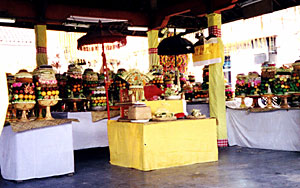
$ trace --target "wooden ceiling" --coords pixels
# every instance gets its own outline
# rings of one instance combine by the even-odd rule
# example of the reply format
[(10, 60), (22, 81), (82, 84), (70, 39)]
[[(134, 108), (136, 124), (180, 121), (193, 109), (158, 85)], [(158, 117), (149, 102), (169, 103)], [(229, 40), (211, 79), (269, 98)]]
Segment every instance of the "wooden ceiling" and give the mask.
[[(11, 17), (16, 18), (16, 23), (12, 24), (8, 24), (0, 23), (0, 25), (6, 25), (18, 27), (32, 28), (36, 24), (46, 24), (49, 29), (63, 30), (68, 31), (87, 31), (87, 28), (65, 26), (64, 23), (69, 22), (78, 22), (74, 21), (66, 20), (71, 16), (79, 16), (99, 18), (106, 18), (127, 20), (126, 22), (118, 23), (116, 28), (123, 29), (129, 25), (136, 26), (145, 26), (151, 29), (160, 29), (166, 27), (188, 28), (188, 32), (196, 31), (207, 26), (207, 21), (204, 15), (208, 13), (217, 12), (222, 14), (222, 22), (225, 23), (240, 19), (251, 17), (294, 6), (300, 5), (300, 0), (101, 0), (12, 0), (1, 0), (0, 5), (0, 17)], [(139, 35), (145, 35), (145, 32), (129, 32), (126, 34)], [(81, 24), (87, 24), (91, 25), (94, 23), (85, 23), (79, 22)], [(260, 1), (255, 3), (250, 2)]]

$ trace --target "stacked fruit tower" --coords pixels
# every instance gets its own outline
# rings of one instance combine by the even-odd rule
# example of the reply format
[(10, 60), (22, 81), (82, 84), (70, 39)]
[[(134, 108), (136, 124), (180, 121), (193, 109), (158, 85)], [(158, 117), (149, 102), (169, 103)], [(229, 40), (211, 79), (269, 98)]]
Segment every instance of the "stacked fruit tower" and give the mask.
[(226, 85), (225, 88), (225, 92), (226, 100), (232, 100), (233, 96), (233, 92), (234, 93), (230, 85)]
[(202, 90), (208, 90), (209, 88), (209, 66), (207, 65), (205, 65), (203, 69), (203, 77)]
[(102, 78), (101, 80), (99, 76), (98, 78), (98, 74), (91, 69), (86, 69), (84, 72), (83, 77), (84, 93), (87, 98), (89, 101), (90, 105), (89, 105), (91, 110), (105, 110), (106, 108), (106, 94), (104, 84), (104, 77), (100, 77)]
[(276, 70), (275, 64), (271, 63), (265, 62), (262, 67), (261, 72), (261, 86), (260, 88), (261, 94), (271, 94), (267, 92), (269, 91), (269, 89), (270, 87), (272, 94), (273, 92), (275, 78)]
[(34, 79), (36, 87), (36, 95), (38, 100), (55, 100), (59, 99), (59, 90), (54, 70), (53, 71), (52, 66), (48, 66), (43, 65), (45, 66), (41, 66), (35, 71), (35, 75)]
[(199, 83), (196, 83), (193, 87), (193, 97), (194, 95), (193, 99), (194, 97), (193, 101), (203, 101), (208, 99), (208, 90), (203, 90), (203, 84)]
[(252, 108), (260, 108), (258, 101), (258, 100), (260, 97), (261, 78), (257, 72), (249, 72), (248, 75), (248, 80), (246, 93), (247, 97), (249, 97), (253, 99), (252, 106)]
[[(34, 79), (36, 86), (37, 97), (39, 105), (39, 115), (38, 119), (49, 120), (55, 120), (53, 119), (51, 114), (50, 107), (56, 105), (60, 99), (59, 96), (59, 90), (54, 70), (53, 70), (51, 65), (43, 65), (34, 71)], [(46, 113), (45, 117), (43, 117), (42, 108), (46, 106)]]
[(281, 66), (283, 67), (278, 68), (275, 76), (274, 85), (274, 89), (273, 87), (274, 94), (279, 95), (287, 95), (290, 90), (291, 86), (291, 79), (292, 69), (286, 66)]
[(300, 93), (300, 60), (296, 60), (298, 61), (294, 61), (296, 62), (292, 64), (293, 68), (291, 80), (291, 85), (290, 92), (296, 93)]
[(18, 110), (22, 110), (22, 116), (20, 120), (18, 120), (24, 122), (28, 121), (26, 111), (31, 109), (34, 108), (36, 102), (35, 99), (36, 98), (35, 93), (35, 86), (33, 82), (32, 74), (29, 73), (25, 70), (21, 70), (15, 75), (16, 81), (16, 82), (12, 84), (12, 93), (13, 97), (12, 98), (12, 102), (14, 106), (14, 108)]
[(105, 87), (103, 86), (98, 86), (100, 87), (92, 88), (91, 89), (91, 94), (90, 99), (91, 109), (94, 110), (105, 110), (107, 105), (106, 102), (106, 96)]
[(151, 80), (150, 84), (156, 85), (158, 88), (163, 89), (164, 89), (164, 79), (162, 67), (158, 66), (153, 66), (150, 72), (152, 72), (153, 76), (154, 76), (153, 80)]
[(246, 95), (249, 96), (259, 96), (260, 94), (261, 79), (259, 74), (256, 72), (249, 72), (248, 75), (248, 81), (246, 91)]
[(67, 86), (67, 78), (66, 73), (62, 74), (57, 74), (56, 77), (59, 90), (59, 97), (63, 99), (66, 99), (68, 95), (67, 88), (66, 90)]
[(158, 88), (163, 89), (164, 87), (163, 88), (164, 82), (164, 78), (162, 74), (155, 72), (157, 73), (152, 74), (154, 75), (154, 79), (150, 82), (153, 82), (151, 83), (157, 86)]
[(245, 96), (247, 92), (247, 89), (248, 79), (247, 75), (243, 74), (238, 74), (237, 77), (235, 88), (235, 95), (236, 97)]
[(89, 98), (91, 94), (91, 90), (92, 88), (96, 88), (100, 85), (98, 77), (98, 74), (91, 69), (87, 69), (84, 71), (83, 78), (83, 92), (86, 97)]
[(12, 84), (12, 103), (35, 103), (35, 97), (36, 99), (35, 92), (35, 86), (32, 79), (32, 74), (29, 73), (25, 70), (20, 70), (16, 75), (15, 74), (16, 82)]
[(68, 78), (67, 82), (68, 98), (71, 99), (84, 99), (85, 97), (83, 93), (83, 80), (81, 71), (82, 70), (78, 67), (73, 66), (75, 67), (70, 67), (67, 73), (67, 78)]

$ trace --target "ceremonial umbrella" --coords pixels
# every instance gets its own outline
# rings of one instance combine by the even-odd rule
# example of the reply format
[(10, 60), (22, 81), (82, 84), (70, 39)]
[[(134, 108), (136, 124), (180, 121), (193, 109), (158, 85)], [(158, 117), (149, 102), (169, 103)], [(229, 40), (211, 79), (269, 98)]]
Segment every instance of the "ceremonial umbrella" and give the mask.
[(126, 36), (119, 32), (114, 31), (109, 29), (110, 28), (104, 28), (102, 24), (100, 23), (95, 27), (91, 28), (91, 30), (85, 35), (78, 39), (78, 43), (77, 47), (79, 50), (83, 50), (85, 51), (89, 49), (89, 45), (96, 45), (101, 44), (102, 46), (102, 56), (103, 66), (105, 78), (106, 101), (107, 105), (107, 115), (109, 120), (110, 118), (109, 100), (108, 95), (108, 82), (109, 78), (107, 65), (106, 61), (106, 57), (104, 44), (109, 43), (117, 43), (116, 46), (118, 48), (122, 46), (125, 46), (127, 42), (126, 37)]
[(183, 54), (194, 53), (194, 45), (188, 40), (183, 38), (179, 35), (174, 35), (176, 36), (169, 37), (164, 39), (159, 43), (158, 48), (158, 55), (174, 55), (175, 57), (175, 69), (177, 80), (177, 84), (179, 87), (180, 88), (179, 76), (179, 72), (178, 72), (176, 56), (179, 55)]

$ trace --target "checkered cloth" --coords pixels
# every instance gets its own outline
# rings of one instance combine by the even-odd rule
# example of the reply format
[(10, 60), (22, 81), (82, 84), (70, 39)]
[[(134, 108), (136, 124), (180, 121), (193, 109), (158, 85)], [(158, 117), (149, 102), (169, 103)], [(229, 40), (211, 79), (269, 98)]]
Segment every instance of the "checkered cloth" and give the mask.
[(216, 26), (212, 26), (208, 28), (209, 30), (209, 34), (211, 35), (212, 34), (218, 37), (221, 37), (221, 29), (220, 29)]
[(228, 139), (218, 139), (217, 141), (218, 147), (228, 147)]
[(157, 54), (158, 51), (157, 48), (149, 48), (149, 54)]
[(42, 53), (47, 54), (47, 48), (46, 47), (42, 47), (38, 46), (36, 50), (37, 50), (37, 53)]

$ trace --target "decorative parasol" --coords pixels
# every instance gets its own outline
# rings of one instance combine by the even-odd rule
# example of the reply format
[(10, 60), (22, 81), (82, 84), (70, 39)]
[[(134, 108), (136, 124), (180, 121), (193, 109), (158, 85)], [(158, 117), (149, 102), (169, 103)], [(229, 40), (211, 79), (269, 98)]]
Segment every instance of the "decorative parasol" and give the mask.
[(183, 38), (179, 35), (174, 35), (176, 36), (169, 37), (162, 40), (158, 46), (158, 55), (174, 55), (175, 57), (175, 69), (177, 80), (177, 84), (180, 88), (179, 76), (179, 72), (177, 66), (177, 60), (176, 56), (179, 55), (183, 54), (194, 53), (194, 45), (188, 40)]
[(104, 44), (109, 43), (118, 43), (116, 47), (121, 47), (126, 45), (127, 41), (126, 36), (118, 32), (111, 30), (108, 28), (104, 28), (100, 21), (100, 23), (95, 27), (91, 29), (87, 34), (78, 39), (78, 44), (77, 48), (80, 50), (84, 50), (89, 47), (87, 46), (90, 45), (95, 45), (102, 44), (102, 56), (103, 66), (105, 78), (105, 85), (107, 105), (107, 109), (108, 121), (110, 118), (109, 100), (108, 95), (108, 79), (109, 81), (108, 70), (106, 60), (106, 56), (105, 51)]

